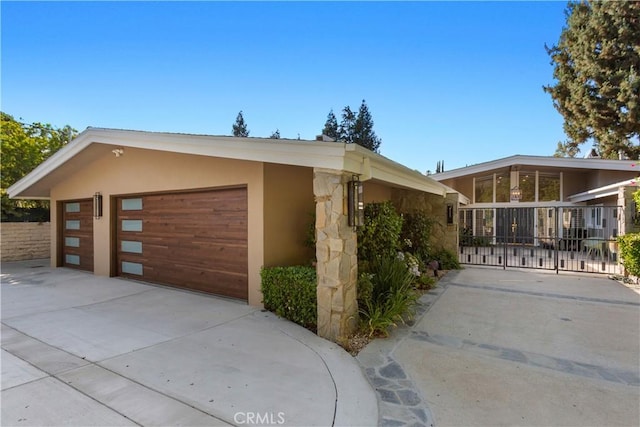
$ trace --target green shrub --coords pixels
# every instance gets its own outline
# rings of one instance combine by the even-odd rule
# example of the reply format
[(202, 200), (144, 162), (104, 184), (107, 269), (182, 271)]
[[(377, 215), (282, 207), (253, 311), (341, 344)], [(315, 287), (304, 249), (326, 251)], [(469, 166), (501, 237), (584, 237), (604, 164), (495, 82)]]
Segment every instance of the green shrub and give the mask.
[(292, 266), (290, 267), (275, 267), (263, 268), (261, 272), (263, 300), (265, 308), (274, 313), (309, 329), (315, 330), (317, 323), (317, 278), (315, 268), (304, 266)]
[(436, 284), (436, 280), (435, 277), (430, 276), (426, 274), (422, 274), (421, 276), (417, 277), (415, 281), (414, 280), (414, 285), (417, 289), (424, 290), (429, 290), (435, 288)]
[(398, 322), (404, 322), (404, 318), (412, 316), (414, 307), (417, 302), (418, 296), (412, 287), (415, 277), (409, 270), (403, 261), (394, 256), (390, 258), (377, 258), (372, 261), (370, 273), (365, 273), (361, 275), (358, 285), (360, 311), (362, 324), (370, 336), (377, 335), (387, 336), (389, 327), (396, 326)]
[(429, 242), (432, 229), (435, 221), (423, 212), (415, 212), (413, 213), (406, 213), (402, 215), (403, 221), (402, 225), (401, 238), (405, 250), (413, 254), (422, 260), (426, 260), (428, 256), (430, 246)]
[(430, 259), (439, 261), (440, 269), (446, 270), (461, 269), (460, 265), (456, 255), (450, 251), (443, 248), (431, 252)]
[(364, 212), (365, 222), (363, 227), (359, 227), (357, 232), (358, 248), (358, 260), (361, 262), (360, 267), (366, 271), (369, 264), (380, 258), (393, 258), (400, 247), (400, 235), (402, 228), (403, 219), (397, 212), (391, 202), (387, 202), (366, 204)]
[(629, 234), (618, 236), (617, 240), (620, 246), (620, 252), (621, 262), (629, 274), (640, 278), (640, 233), (629, 233)]

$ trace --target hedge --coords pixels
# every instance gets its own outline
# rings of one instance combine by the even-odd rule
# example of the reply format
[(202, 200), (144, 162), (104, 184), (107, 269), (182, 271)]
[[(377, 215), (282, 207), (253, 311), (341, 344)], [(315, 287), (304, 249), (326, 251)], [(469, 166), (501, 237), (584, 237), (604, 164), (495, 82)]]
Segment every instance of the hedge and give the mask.
[(621, 261), (628, 273), (633, 276), (640, 277), (640, 233), (630, 233), (618, 237), (617, 239), (620, 246), (620, 251)]
[(261, 272), (263, 301), (265, 308), (284, 318), (314, 331), (317, 324), (317, 278), (315, 268), (306, 266), (292, 266), (290, 267), (273, 267), (263, 268)]

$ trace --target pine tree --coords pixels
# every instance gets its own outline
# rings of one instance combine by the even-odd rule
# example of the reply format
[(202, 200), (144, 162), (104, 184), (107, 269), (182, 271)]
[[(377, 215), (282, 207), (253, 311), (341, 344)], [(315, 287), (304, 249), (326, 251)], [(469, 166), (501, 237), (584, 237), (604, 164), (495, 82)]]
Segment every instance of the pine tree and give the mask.
[(356, 116), (350, 108), (349, 106), (345, 106), (342, 112), (342, 120), (339, 126), (338, 133), (338, 139), (347, 143), (354, 143), (354, 131)]
[(608, 158), (617, 157), (619, 150), (634, 160), (639, 158), (640, 150), (640, 1), (570, 1), (566, 11), (566, 25), (561, 34), (557, 45), (546, 49), (552, 60), (556, 84), (545, 86), (543, 90), (551, 95), (554, 106), (564, 118), (564, 129), (569, 140), (559, 144), (555, 155), (576, 155), (580, 145), (588, 141), (596, 141), (602, 156)]
[(321, 134), (331, 137), (335, 140), (339, 140), (339, 132), (338, 123), (335, 115), (331, 109), (327, 117), (324, 127)]
[(271, 134), (270, 138), (273, 139), (279, 139), (281, 138), (280, 134), (279, 129), (277, 129)]
[(378, 153), (381, 142), (373, 130), (374, 123), (365, 101), (363, 100), (359, 109), (359, 111), (353, 127), (353, 138), (352, 142)]
[(235, 122), (232, 127), (233, 136), (238, 137), (249, 137), (249, 131), (246, 124), (244, 120), (242, 109), (238, 114)]

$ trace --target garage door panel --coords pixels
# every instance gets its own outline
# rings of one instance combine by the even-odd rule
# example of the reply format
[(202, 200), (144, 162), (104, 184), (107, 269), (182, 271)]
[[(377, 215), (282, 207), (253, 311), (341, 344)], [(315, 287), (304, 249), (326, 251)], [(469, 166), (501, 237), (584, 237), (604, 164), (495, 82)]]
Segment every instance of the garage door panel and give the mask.
[(144, 221), (142, 227), (144, 235), (149, 239), (164, 239), (169, 235), (177, 239), (195, 238), (210, 239), (215, 239), (228, 242), (243, 241), (247, 239), (246, 224), (231, 226), (227, 229), (221, 229), (225, 226), (223, 222), (217, 223), (212, 222), (206, 225), (211, 228), (203, 229), (203, 225), (197, 226), (177, 226), (170, 223), (156, 223), (152, 221)]
[(62, 266), (90, 271), (93, 271), (94, 266), (93, 255), (93, 203), (92, 199), (86, 199), (82, 200), (62, 201), (61, 236)]
[[(201, 271), (216, 270), (225, 270), (233, 273), (246, 274), (246, 268), (247, 248), (223, 248), (217, 250), (220, 252), (225, 252), (225, 256), (219, 256), (221, 254), (211, 253), (206, 263), (202, 261), (201, 252), (203, 250), (182, 246), (160, 246), (143, 244), (143, 253), (139, 254), (121, 251), (120, 256), (121, 260), (125, 261), (142, 263), (146, 266), (169, 264), (174, 267), (179, 264), (187, 266), (192, 270), (196, 269)], [(214, 264), (215, 268), (210, 267)]]
[(118, 204), (117, 232), (118, 246), (118, 274), (164, 284), (244, 299), (248, 298), (247, 188), (217, 190), (172, 194), (156, 194), (137, 196), (140, 200), (122, 197)]
[[(201, 253), (202, 249), (193, 247), (177, 246), (159, 246), (143, 244), (143, 252), (139, 254), (130, 252), (120, 251), (120, 257), (123, 261), (140, 262), (150, 266), (168, 264), (175, 265), (179, 264), (188, 266), (193, 269), (204, 270), (210, 269), (219, 270), (226, 270), (237, 273), (246, 273), (246, 268), (247, 248), (239, 247), (217, 246), (216, 249), (208, 249), (210, 256), (203, 260)], [(220, 256), (223, 251), (225, 256)]]

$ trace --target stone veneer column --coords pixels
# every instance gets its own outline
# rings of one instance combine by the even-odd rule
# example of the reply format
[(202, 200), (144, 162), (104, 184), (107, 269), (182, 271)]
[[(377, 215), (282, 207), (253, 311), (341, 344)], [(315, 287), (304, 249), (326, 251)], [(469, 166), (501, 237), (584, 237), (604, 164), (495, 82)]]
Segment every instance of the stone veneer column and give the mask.
[(316, 204), (316, 249), (318, 282), (317, 291), (318, 317), (318, 335), (335, 342), (347, 336), (354, 330), (358, 320), (357, 295), (357, 241), (356, 232), (348, 224), (346, 204), (347, 194), (346, 183), (351, 177), (336, 170), (314, 169), (313, 185)]
[(635, 204), (634, 202), (633, 193), (639, 189), (635, 186), (621, 186), (618, 190), (618, 197), (617, 204), (622, 207), (622, 211), (620, 215), (618, 234), (622, 235), (636, 232), (640, 232), (640, 228), (634, 223), (633, 218), (636, 213), (634, 211)]

